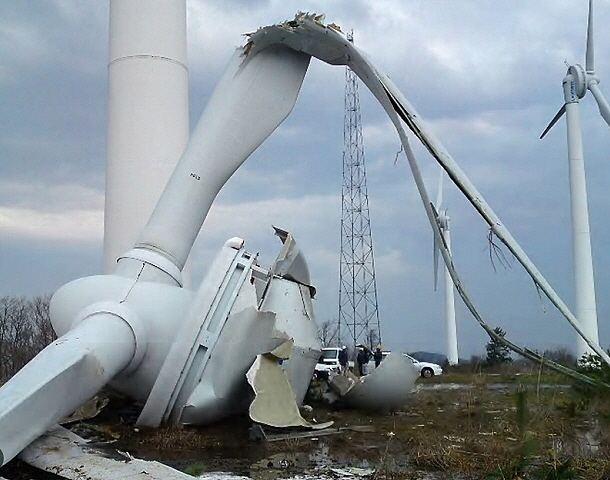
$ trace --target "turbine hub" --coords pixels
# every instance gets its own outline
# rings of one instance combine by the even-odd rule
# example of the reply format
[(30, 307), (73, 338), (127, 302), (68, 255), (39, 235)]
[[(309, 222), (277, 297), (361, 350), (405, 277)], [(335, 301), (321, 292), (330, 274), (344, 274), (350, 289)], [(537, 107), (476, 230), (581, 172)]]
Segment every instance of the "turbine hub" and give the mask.
[(586, 78), (587, 77), (584, 68), (580, 64), (577, 64), (569, 66), (566, 76), (567, 77), (571, 76), (574, 86), (574, 93), (579, 99), (583, 98), (585, 94), (587, 89)]

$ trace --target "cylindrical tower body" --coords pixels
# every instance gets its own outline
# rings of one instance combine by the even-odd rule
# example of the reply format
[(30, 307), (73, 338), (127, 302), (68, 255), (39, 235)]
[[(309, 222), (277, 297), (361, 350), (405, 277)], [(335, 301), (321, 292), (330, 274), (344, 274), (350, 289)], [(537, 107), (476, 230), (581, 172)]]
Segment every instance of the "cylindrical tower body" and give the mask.
[[(566, 102), (566, 119), (568, 126), (568, 151), (572, 228), (572, 240), (574, 275), (575, 301), (575, 315), (588, 338), (594, 342), (599, 343), (598, 328), (590, 231), (584, 162), (579, 110), (579, 102)], [(577, 357), (581, 359), (582, 355), (595, 353), (580, 336), (577, 336)]]
[(186, 0), (110, 0), (109, 62), (108, 75), (108, 113), (104, 250), (104, 273), (112, 273), (119, 255), (132, 248), (146, 223), (168, 179), (188, 140), (189, 131), (188, 114), (188, 73), (186, 63)]
[[(457, 365), (459, 361), (457, 337), (457, 329), (455, 311), (454, 286), (453, 281), (450, 276), (447, 266), (445, 264), (444, 269), (444, 303), (446, 324), (447, 344), (447, 357), (449, 365)], [(444, 216), (445, 227), (442, 232), (443, 237), (448, 250), (451, 251), (451, 242), (449, 224), (450, 220), (445, 211)]]

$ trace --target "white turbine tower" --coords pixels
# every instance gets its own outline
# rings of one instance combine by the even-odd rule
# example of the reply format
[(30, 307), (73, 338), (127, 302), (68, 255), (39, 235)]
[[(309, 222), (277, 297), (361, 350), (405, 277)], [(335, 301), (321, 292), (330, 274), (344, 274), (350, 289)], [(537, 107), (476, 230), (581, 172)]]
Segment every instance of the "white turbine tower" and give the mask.
[[(444, 267), (444, 308), (446, 328), (447, 352), (447, 357), (450, 365), (458, 365), (458, 355), (457, 332), (455, 312), (454, 287), (449, 271), (446, 265)], [(450, 228), (450, 218), (448, 214), (448, 209), (442, 209), (443, 189), (443, 171), (441, 170), (440, 174), (435, 208), (437, 215), (437, 220), (442, 237), (449, 253), (451, 249)], [(436, 289), (438, 281), (438, 267), (439, 247), (435, 236), (434, 255), (434, 284)]]
[[(572, 226), (572, 237), (575, 301), (575, 315), (583, 330), (592, 341), (599, 343), (590, 232), (584, 163), (579, 108), (579, 100), (590, 90), (597, 102), (601, 116), (610, 126), (610, 109), (598, 86), (599, 78), (595, 75), (594, 64), (593, 23), (593, 1), (589, 0), (589, 7), (585, 64), (584, 70), (580, 64), (570, 65), (563, 81), (563, 89), (565, 102), (540, 137), (542, 139), (565, 112), (566, 117)], [(579, 357), (586, 353), (594, 353), (579, 335), (577, 339), (577, 353)]]
[(148, 219), (189, 139), (187, 44), (186, 25), (186, 0), (166, 0), (158, 3), (145, 0), (110, 0), (109, 10), (108, 116), (104, 234), (104, 273), (113, 273), (118, 257), (131, 249)]

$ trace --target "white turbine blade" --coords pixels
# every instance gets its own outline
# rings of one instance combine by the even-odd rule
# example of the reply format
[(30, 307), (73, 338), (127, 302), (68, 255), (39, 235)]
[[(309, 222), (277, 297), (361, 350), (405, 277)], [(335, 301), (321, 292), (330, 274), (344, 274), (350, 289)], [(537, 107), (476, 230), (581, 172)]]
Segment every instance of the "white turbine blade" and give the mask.
[[(439, 174), (439, 179), (437, 187), (437, 196), (435, 205), (433, 205), (436, 216), (437, 221), (442, 232), (441, 219), (441, 212), (443, 197), (443, 171), (441, 167)], [(434, 234), (433, 238), (434, 258), (434, 289), (436, 292), (438, 285), (438, 275), (439, 253), (439, 242), (436, 236)]]
[[(433, 207), (439, 227), (442, 233), (441, 216), (441, 212), (443, 197), (443, 171), (441, 167), (439, 174), (439, 178), (437, 188), (437, 194), (436, 203)], [(439, 253), (440, 249), (439, 242), (436, 235), (433, 235), (434, 273), (434, 289), (436, 292), (438, 285), (438, 277)]]
[(586, 73), (593, 75), (594, 73), (594, 50), (593, 27), (593, 0), (589, 0), (588, 26), (587, 31), (586, 51), (585, 66)]
[(444, 172), (442, 168), (440, 168), (438, 184), (437, 189), (437, 195), (435, 207), (436, 207), (438, 213), (440, 214), (441, 209), (442, 207), (443, 195), (443, 180)]
[(591, 92), (595, 98), (597, 102), (600, 114), (607, 124), (610, 126), (610, 107), (608, 103), (600, 90), (596, 81), (592, 81), (588, 87)]
[(545, 129), (541, 135), (540, 138), (541, 140), (555, 124), (565, 113), (565, 107), (566, 109), (565, 103), (559, 110)]
[[(378, 99), (392, 120), (401, 139), (429, 220), (436, 235), (440, 235), (439, 229), (433, 225), (434, 217), (427, 193), (413, 154), (402, 126), (395, 116), (397, 114), (447, 172), (452, 180), (464, 194), (473, 206), (492, 228), (494, 233), (514, 255), (541, 289), (583, 339), (606, 363), (610, 365), (610, 356), (595, 342), (588, 337), (573, 314), (547, 281), (503, 224), (454, 160), (423, 122), (419, 115), (387, 76), (367, 63), (373, 74), (381, 83), (383, 91), (387, 94), (386, 98), (380, 95), (373, 81), (369, 81), (370, 75), (365, 69), (361, 69), (360, 77)], [(441, 253), (456, 285), (460, 282), (457, 273), (451, 263), (449, 252), (442, 248)], [(465, 296), (461, 296), (475, 317), (480, 318)], [(490, 328), (487, 333), (494, 335)], [(565, 105), (560, 111), (563, 115)], [(359, 66), (353, 61), (354, 67)]]
[(30, 443), (93, 396), (113, 377), (127, 366), (135, 354), (134, 336), (129, 326), (122, 318), (105, 312), (101, 312), (88, 318), (75, 328), (48, 346), (3, 385), (0, 400), (0, 467), (12, 459)]
[[(315, 19), (311, 19), (305, 14), (301, 14), (292, 22), (262, 28), (250, 37), (261, 49), (271, 44), (280, 43), (296, 50), (304, 52), (332, 65), (348, 65), (360, 78), (382, 105), (396, 129), (401, 141), (427, 216), (436, 237), (440, 239), (441, 233), (437, 223), (435, 213), (404, 128), (403, 121), (449, 175), (451, 179), (490, 226), (495, 234), (507, 247), (527, 271), (534, 281), (586, 342), (606, 363), (610, 364), (610, 357), (596, 342), (592, 341), (582, 329), (576, 318), (536, 267), (454, 160), (421, 119), (420, 116), (388, 77), (376, 68), (364, 54), (334, 29), (325, 26)], [(449, 269), (455, 284), (459, 284), (459, 278), (453, 266), (447, 249), (441, 246), (441, 253)], [(481, 318), (465, 295), (461, 296), (476, 319)], [(493, 330), (487, 326), (486, 331), (493, 337)]]
[(245, 160), (283, 121), (293, 108), (310, 60), (310, 56), (278, 45), (254, 52), (243, 47), (237, 50), (223, 76), (217, 85), (194, 131), (188, 144), (136, 246), (140, 248), (162, 251), (178, 268), (182, 268), (212, 203), (217, 194), (229, 178)]
[(436, 236), (434, 236), (433, 249), (434, 267), (433, 265), (434, 273), (434, 289), (436, 292), (438, 285), (438, 275), (439, 253), (439, 245)]

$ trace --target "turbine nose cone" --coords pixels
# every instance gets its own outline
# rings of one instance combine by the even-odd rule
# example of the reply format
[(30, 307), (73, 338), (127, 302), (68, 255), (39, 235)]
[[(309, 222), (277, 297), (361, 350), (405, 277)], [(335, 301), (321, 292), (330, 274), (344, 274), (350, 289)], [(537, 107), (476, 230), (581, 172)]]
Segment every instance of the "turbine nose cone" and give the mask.
[(575, 92), (578, 98), (582, 99), (586, 93), (587, 88), (586, 81), (586, 76), (584, 68), (580, 64), (571, 65), (568, 69), (567, 76), (571, 76), (574, 84)]

